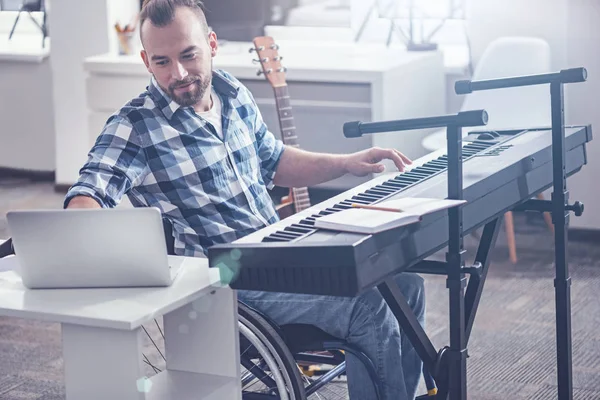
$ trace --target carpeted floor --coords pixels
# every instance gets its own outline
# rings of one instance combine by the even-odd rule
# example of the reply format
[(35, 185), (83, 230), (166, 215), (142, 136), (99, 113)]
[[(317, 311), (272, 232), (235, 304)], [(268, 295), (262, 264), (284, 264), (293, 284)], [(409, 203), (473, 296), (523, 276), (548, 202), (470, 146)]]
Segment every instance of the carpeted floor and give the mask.
[[(552, 237), (540, 218), (528, 218), (519, 214), (515, 219), (519, 261), (515, 266), (508, 262), (505, 238), (502, 228), (493, 257), (492, 264), (469, 345), (468, 376), (468, 398), (477, 400), (534, 399), (546, 400), (556, 398), (555, 337)], [(8, 400), (27, 399), (60, 400), (64, 399), (60, 328), (55, 324), (0, 317), (0, 399)], [(573, 376), (574, 399), (600, 399), (600, 303), (597, 298), (600, 287), (600, 246), (588, 243), (571, 243), (569, 248), (572, 279)], [(55, 193), (51, 184), (2, 180), (0, 184), (0, 239), (9, 236), (4, 218), (7, 210), (21, 208), (61, 208), (63, 195)], [(448, 320), (447, 291), (443, 277), (426, 276), (427, 310), (427, 330), (436, 347), (440, 348), (448, 343)], [(469, 236), (466, 240), (468, 256), (473, 257), (476, 242)]]

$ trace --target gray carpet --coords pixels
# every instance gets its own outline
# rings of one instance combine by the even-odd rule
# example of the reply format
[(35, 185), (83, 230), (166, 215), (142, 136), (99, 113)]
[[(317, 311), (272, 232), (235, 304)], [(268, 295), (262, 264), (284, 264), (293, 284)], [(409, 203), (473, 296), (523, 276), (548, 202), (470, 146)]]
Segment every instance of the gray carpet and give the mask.
[[(552, 237), (543, 224), (541, 218), (527, 218), (521, 215), (515, 218), (519, 261), (515, 266), (508, 262), (505, 238), (502, 230), (493, 254), (493, 261), (469, 346), (468, 387), (469, 399), (556, 399), (556, 375)], [(0, 317), (0, 399), (10, 400), (25, 399), (63, 400), (64, 394), (60, 333), (60, 327), (55, 324)], [(573, 356), (574, 394), (575, 399), (600, 399), (600, 304), (597, 299), (600, 286), (600, 246), (581, 243), (570, 243), (570, 266), (573, 279), (572, 294)], [(0, 181), (0, 237), (8, 236), (4, 215), (7, 210), (21, 208), (61, 208), (63, 196), (54, 192), (51, 184)], [(448, 344), (447, 324), (448, 320), (447, 291), (443, 277), (426, 276), (428, 304), (427, 309), (427, 330), (437, 348)], [(469, 255), (474, 254), (475, 240), (470, 237), (465, 240)]]

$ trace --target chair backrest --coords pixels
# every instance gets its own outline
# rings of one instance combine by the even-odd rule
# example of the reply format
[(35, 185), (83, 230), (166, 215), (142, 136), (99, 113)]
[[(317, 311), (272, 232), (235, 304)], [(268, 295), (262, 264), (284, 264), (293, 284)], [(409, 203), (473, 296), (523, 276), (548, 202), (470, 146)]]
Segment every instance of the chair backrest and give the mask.
[[(488, 128), (493, 129), (539, 127), (550, 126), (551, 122), (550, 105), (550, 93), (548, 85), (539, 85), (474, 92), (466, 95), (462, 110), (485, 109), (489, 115)], [(515, 76), (538, 74), (551, 72), (550, 46), (542, 39), (527, 37), (504, 37), (494, 40), (485, 50), (474, 71), (472, 80), (492, 79)]]

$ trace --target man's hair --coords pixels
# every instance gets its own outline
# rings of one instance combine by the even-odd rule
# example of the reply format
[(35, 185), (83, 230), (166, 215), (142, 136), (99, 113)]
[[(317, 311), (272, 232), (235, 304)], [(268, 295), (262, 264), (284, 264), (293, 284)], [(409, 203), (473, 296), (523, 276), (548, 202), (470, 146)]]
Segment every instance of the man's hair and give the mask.
[(168, 25), (174, 18), (176, 7), (187, 7), (191, 9), (196, 13), (205, 33), (208, 34), (208, 26), (204, 12), (204, 6), (202, 0), (145, 0), (142, 6), (139, 18), (140, 30), (140, 36), (141, 34), (141, 28), (145, 21), (149, 19), (154, 26), (161, 27)]

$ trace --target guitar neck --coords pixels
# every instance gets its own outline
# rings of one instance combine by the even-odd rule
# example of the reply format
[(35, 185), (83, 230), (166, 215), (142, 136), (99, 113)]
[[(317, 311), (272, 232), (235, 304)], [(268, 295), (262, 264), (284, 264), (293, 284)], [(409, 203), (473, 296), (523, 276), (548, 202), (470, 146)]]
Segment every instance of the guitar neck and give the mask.
[[(281, 85), (274, 88), (276, 104), (280, 128), (282, 141), (287, 146), (299, 148), (294, 120), (292, 113), (292, 110), (289, 93), (287, 85)], [(308, 189), (304, 187), (304, 188), (292, 188), (293, 199), (296, 211), (299, 212), (310, 207), (311, 206)]]
[(284, 144), (288, 146), (299, 147), (297, 139), (296, 130), (290, 101), (290, 97), (287, 85), (282, 85), (274, 88), (276, 104), (282, 140)]

